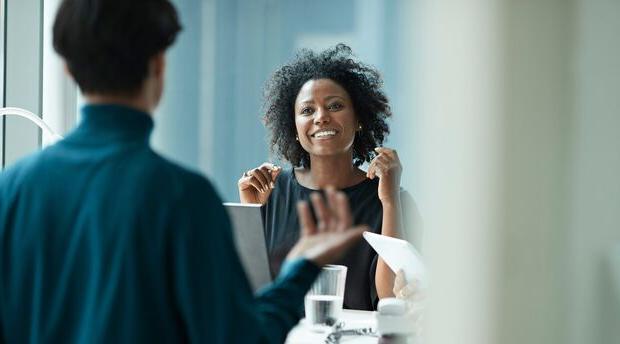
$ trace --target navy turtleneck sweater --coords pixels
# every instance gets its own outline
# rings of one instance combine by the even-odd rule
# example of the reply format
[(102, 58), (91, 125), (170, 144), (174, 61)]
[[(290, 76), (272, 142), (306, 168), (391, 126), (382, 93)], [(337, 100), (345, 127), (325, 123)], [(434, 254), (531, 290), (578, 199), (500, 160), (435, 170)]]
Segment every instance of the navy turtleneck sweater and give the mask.
[(255, 297), (252, 292), (234, 248), (229, 220), (216, 192), (205, 178), (163, 159), (149, 147), (149, 138), (154, 123), (148, 114), (125, 107), (113, 105), (89, 105), (83, 108), (82, 122), (66, 139), (16, 164), (0, 174), (0, 343), (108, 343), (133, 342), (271, 343), (283, 342), (289, 329), (296, 324), (305, 293), (319, 272), (318, 268), (306, 260), (290, 261), (273, 284)]

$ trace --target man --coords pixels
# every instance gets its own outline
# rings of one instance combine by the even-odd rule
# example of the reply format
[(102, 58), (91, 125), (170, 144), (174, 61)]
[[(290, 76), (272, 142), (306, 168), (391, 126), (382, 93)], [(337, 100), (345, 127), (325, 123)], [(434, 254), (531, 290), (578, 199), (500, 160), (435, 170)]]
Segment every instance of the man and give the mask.
[(299, 204), (302, 237), (289, 256), (285, 267), (274, 283), (255, 298), (234, 249), (229, 220), (211, 184), (201, 176), (170, 163), (153, 152), (148, 143), (153, 122), (150, 116), (160, 99), (164, 85), (165, 51), (173, 42), (180, 29), (174, 7), (166, 0), (65, 0), (60, 6), (54, 26), (54, 45), (87, 100), (79, 126), (62, 141), (16, 164), (0, 175), (0, 343), (176, 342), (231, 343), (283, 342), (289, 329), (296, 324), (304, 295), (319, 272), (319, 266), (336, 260), (342, 252), (360, 238), (362, 228), (351, 228), (346, 197), (332, 191), (327, 191), (329, 207), (316, 194), (313, 201), (319, 223), (315, 226), (308, 204)]

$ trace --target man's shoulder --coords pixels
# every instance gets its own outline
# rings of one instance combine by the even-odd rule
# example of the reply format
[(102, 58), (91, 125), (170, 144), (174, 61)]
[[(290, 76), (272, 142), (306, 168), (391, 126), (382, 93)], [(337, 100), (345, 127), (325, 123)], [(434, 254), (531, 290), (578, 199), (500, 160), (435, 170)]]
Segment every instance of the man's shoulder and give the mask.
[(153, 152), (153, 161), (156, 166), (155, 171), (169, 183), (176, 185), (176, 187), (180, 189), (185, 197), (189, 196), (207, 198), (219, 198), (215, 189), (207, 177), (200, 172), (189, 167), (181, 165)]
[(0, 188), (4, 189), (9, 185), (14, 185), (15, 182), (20, 179), (27, 178), (28, 176), (36, 173), (36, 171), (42, 163), (42, 156), (43, 152), (36, 152), (22, 158), (6, 168), (5, 170), (0, 172)]

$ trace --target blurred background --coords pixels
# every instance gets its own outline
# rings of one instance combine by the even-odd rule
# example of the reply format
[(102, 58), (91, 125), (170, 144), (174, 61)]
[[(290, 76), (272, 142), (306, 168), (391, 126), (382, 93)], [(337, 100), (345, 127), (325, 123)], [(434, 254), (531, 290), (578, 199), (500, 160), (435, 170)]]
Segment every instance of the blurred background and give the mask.
[[(387, 145), (398, 150), (404, 166), (402, 184), (415, 198), (424, 222), (423, 250), (432, 273), (431, 305), (426, 328), (426, 343), (620, 343), (620, 319), (620, 180), (620, 0), (471, 0), (467, 1), (409, 0), (174, 0), (185, 28), (169, 53), (165, 97), (157, 112), (153, 144), (166, 157), (209, 176), (225, 201), (237, 201), (236, 182), (243, 171), (271, 159), (260, 112), (262, 85), (276, 67), (293, 57), (298, 48), (323, 49), (344, 41), (361, 60), (375, 66), (382, 74), (394, 113)], [(41, 115), (58, 133), (65, 134), (79, 121), (80, 96), (51, 48), (51, 28), (58, 0), (5, 0), (1, 3), (0, 94), (4, 106), (19, 106)], [(3, 167), (40, 148), (43, 139), (34, 126), (22, 119), (4, 118), (0, 124), (0, 151)]]

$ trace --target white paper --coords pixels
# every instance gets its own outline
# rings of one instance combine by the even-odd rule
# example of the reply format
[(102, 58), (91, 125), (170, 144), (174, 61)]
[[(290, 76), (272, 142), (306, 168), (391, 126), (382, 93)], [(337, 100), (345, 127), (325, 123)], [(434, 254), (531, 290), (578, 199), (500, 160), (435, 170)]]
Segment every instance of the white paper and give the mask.
[(365, 239), (384, 261), (395, 273), (401, 269), (404, 271), (405, 277), (408, 283), (417, 279), (422, 286), (426, 286), (427, 280), (425, 266), (418, 251), (407, 241), (382, 235), (377, 234), (370, 232), (364, 232), (363, 236)]

